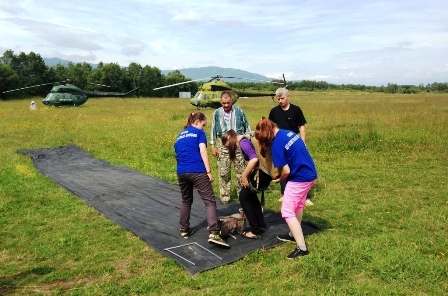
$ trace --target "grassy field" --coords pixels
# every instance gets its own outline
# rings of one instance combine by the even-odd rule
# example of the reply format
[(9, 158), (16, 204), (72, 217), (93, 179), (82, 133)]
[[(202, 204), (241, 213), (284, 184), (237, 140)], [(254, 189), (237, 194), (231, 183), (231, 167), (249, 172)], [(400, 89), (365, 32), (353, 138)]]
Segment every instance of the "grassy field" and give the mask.
[[(187, 114), (195, 110), (185, 99), (91, 99), (79, 108), (51, 108), (43, 106), (40, 98), (35, 98), (39, 108), (36, 112), (28, 110), (30, 100), (0, 101), (0, 295), (177, 295), (190, 294), (213, 295), (396, 295), (448, 295), (448, 131), (448, 94), (397, 95), (339, 92), (300, 92), (291, 94), (291, 102), (301, 106), (308, 121), (308, 147), (316, 162), (319, 179), (313, 191), (314, 206), (306, 208), (305, 219), (324, 227), (325, 231), (306, 238), (311, 255), (295, 260), (284, 259), (291, 250), (292, 244), (284, 244), (272, 249), (257, 251), (236, 262), (204, 272), (192, 277), (174, 261), (156, 252), (133, 234), (117, 226), (35, 170), (30, 159), (15, 152), (19, 150), (58, 146), (74, 143), (101, 159), (137, 170), (148, 175), (172, 182), (176, 181), (173, 141), (185, 123)], [(252, 128), (275, 104), (268, 98), (251, 98), (238, 101), (249, 117)], [(266, 195), (267, 208), (279, 211), (279, 185), (273, 185)], [(207, 108), (204, 112), (210, 119), (213, 110)], [(212, 161), (216, 179), (216, 162)]]

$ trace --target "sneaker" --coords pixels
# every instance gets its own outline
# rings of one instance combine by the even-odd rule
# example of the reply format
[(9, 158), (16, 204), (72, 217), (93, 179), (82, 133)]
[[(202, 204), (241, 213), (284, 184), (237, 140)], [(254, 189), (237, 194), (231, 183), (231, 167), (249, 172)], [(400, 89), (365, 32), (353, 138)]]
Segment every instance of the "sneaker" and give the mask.
[(185, 238), (186, 239), (194, 233), (194, 229), (189, 228), (187, 229), (183, 229), (181, 228), (180, 230), (181, 236)]
[(305, 204), (305, 206), (313, 206), (314, 204), (310, 199), (306, 199)]
[(309, 253), (309, 251), (307, 250), (305, 251), (301, 249), (298, 247), (296, 247), (294, 251), (287, 256), (287, 259), (293, 259), (297, 257), (304, 256), (308, 255)]
[(210, 233), (209, 235), (208, 242), (211, 243), (227, 247), (229, 247), (229, 244), (226, 243), (219, 235), (219, 234)]
[(288, 233), (283, 235), (278, 235), (277, 238), (278, 239), (281, 241), (288, 242), (296, 242), (293, 236), (292, 236)]

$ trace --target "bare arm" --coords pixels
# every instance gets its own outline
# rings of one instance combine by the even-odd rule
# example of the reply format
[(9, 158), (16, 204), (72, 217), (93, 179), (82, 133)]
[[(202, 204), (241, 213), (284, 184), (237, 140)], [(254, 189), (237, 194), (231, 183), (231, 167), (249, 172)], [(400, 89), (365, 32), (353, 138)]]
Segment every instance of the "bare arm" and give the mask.
[(306, 146), (306, 129), (305, 125), (303, 125), (299, 127), (299, 133), (300, 137), (303, 141), (305, 144)]
[(211, 173), (211, 169), (207, 151), (206, 146), (203, 142), (199, 144), (200, 154), (206, 169), (207, 173), (208, 176), (211, 182), (213, 181), (213, 177)]
[(218, 155), (218, 151), (216, 147), (217, 136), (215, 128), (216, 124), (219, 124), (219, 122), (216, 122), (216, 112), (218, 112), (218, 110), (215, 110), (212, 117), (212, 121), (210, 135), (210, 144), (211, 152), (214, 157), (217, 157)]
[(279, 178), (274, 180), (273, 181), (273, 182), (278, 183), (284, 180), (288, 177), (290, 173), (290, 169), (288, 165), (287, 164), (279, 169), (281, 169), (281, 174)]
[(253, 158), (249, 160), (245, 169), (242, 174), (241, 178), (241, 182), (244, 187), (249, 187), (249, 183), (248, 178), (253, 169), (255, 168), (257, 163), (258, 163), (258, 158)]

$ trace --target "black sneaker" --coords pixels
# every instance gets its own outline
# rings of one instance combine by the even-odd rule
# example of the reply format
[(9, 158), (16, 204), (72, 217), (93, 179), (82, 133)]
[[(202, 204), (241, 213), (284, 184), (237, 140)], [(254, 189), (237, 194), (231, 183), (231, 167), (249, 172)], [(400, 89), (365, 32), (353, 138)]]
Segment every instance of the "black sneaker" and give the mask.
[(293, 236), (292, 236), (288, 233), (283, 235), (278, 235), (277, 238), (278, 239), (281, 241), (288, 242), (296, 242)]
[(181, 236), (185, 238), (186, 239), (194, 233), (194, 229), (189, 228), (187, 229), (183, 229), (181, 228), (180, 230)]
[(305, 251), (301, 249), (298, 247), (296, 247), (294, 251), (287, 256), (287, 259), (293, 259), (297, 257), (304, 256), (308, 255), (309, 253), (309, 251), (307, 250)]

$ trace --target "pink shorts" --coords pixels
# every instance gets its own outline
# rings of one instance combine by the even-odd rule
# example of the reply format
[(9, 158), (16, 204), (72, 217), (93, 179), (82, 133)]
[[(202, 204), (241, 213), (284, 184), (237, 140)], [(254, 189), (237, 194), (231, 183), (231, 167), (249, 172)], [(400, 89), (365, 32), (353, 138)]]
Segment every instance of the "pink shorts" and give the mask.
[(316, 180), (309, 182), (298, 182), (288, 181), (286, 185), (284, 193), (282, 202), (281, 211), (282, 216), (285, 220), (287, 222), (292, 219), (297, 219), (296, 214), (303, 209), (306, 199), (308, 193), (312, 186), (315, 184)]

